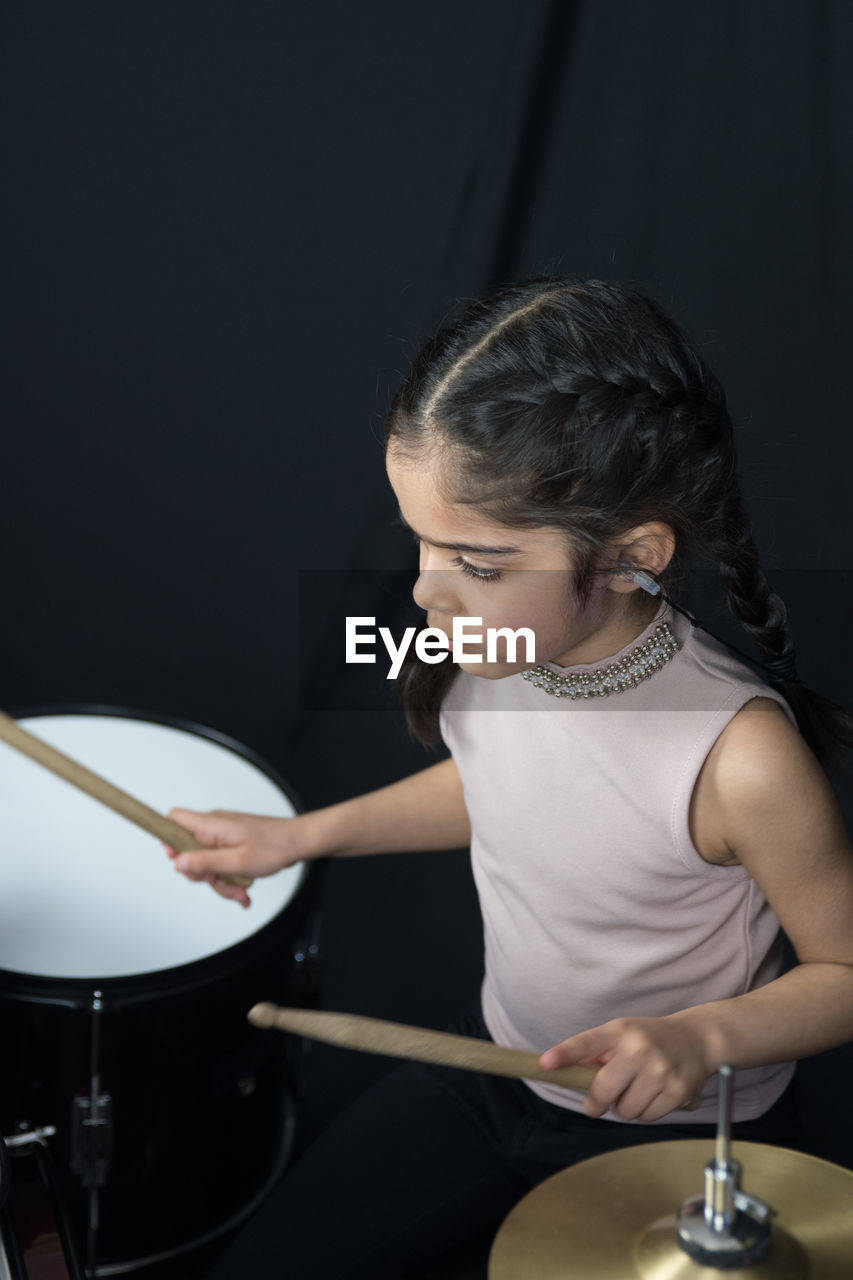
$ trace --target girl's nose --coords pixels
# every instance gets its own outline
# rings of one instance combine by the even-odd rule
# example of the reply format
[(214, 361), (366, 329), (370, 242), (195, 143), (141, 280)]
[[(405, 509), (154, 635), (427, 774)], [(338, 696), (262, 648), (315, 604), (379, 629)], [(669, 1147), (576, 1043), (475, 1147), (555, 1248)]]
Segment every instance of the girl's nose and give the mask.
[(446, 570), (426, 569), (422, 567), (413, 589), (413, 597), (417, 605), (424, 610), (447, 614), (458, 613), (458, 602), (454, 588), (454, 570)]

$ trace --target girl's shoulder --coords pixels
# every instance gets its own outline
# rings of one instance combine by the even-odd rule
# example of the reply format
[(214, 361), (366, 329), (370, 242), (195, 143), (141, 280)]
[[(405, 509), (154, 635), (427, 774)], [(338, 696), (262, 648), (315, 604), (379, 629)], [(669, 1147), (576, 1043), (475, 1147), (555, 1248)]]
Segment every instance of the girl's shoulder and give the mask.
[(849, 924), (853, 907), (853, 848), (825, 773), (805, 742), (776, 703), (756, 697), (731, 720), (709, 758), (697, 799), (712, 824), (704, 834), (714, 833), (714, 849), (723, 865), (742, 865), (762, 891), (801, 960), (853, 964), (853, 944)]
[(707, 861), (731, 866), (743, 863), (745, 850), (795, 831), (823, 832), (829, 840), (839, 839), (845, 828), (827, 777), (784, 708), (772, 697), (756, 696), (747, 701), (729, 721), (712, 746), (696, 779), (690, 806), (690, 832), (696, 848)]

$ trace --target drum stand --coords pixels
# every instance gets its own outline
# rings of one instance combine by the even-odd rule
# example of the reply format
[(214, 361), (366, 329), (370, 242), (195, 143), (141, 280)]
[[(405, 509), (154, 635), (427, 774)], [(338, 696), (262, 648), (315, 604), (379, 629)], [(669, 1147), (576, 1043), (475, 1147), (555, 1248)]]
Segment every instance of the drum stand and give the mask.
[(103, 998), (100, 990), (95, 990), (90, 1001), (91, 1026), (90, 1039), (90, 1087), (88, 1096), (74, 1096), (72, 1106), (71, 1159), (70, 1166), (88, 1192), (88, 1207), (86, 1245), (86, 1268), (88, 1276), (95, 1277), (100, 1213), (99, 1193), (106, 1180), (112, 1145), (112, 1099), (110, 1094), (101, 1092), (100, 1077), (100, 1047)]
[[(68, 1280), (86, 1280), (86, 1274), (82, 1265), (67, 1212), (61, 1196), (47, 1140), (57, 1132), (53, 1126), (45, 1126), (19, 1132), (5, 1139), (5, 1145), (12, 1155), (13, 1160), (29, 1156), (33, 1159), (52, 1214), (53, 1223), (63, 1254)], [(8, 1206), (4, 1206), (3, 1239), (0, 1243), (0, 1280), (28, 1280), (28, 1273), (22, 1252), (15, 1236), (13, 1215), (9, 1211)]]

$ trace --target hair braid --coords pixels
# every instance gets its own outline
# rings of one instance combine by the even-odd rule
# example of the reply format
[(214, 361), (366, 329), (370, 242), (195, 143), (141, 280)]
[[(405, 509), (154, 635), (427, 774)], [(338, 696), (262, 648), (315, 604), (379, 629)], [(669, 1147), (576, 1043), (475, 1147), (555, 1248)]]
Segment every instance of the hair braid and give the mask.
[[(726, 601), (730, 610), (751, 636), (762, 659), (771, 663), (794, 654), (794, 641), (787, 624), (787, 611), (784, 601), (770, 586), (761, 567), (757, 548), (738, 492), (735, 487), (727, 502), (723, 534), (713, 546), (719, 558), (720, 572), (726, 588)], [(839, 746), (853, 747), (853, 716), (833, 702), (802, 686), (797, 678), (780, 679), (770, 676), (771, 683), (778, 687), (790, 705), (804, 738), (821, 762), (826, 763), (836, 754)]]
[(742, 505), (739, 493), (735, 492), (729, 501), (723, 534), (712, 548), (718, 556), (720, 572), (725, 587), (727, 606), (751, 637), (762, 659), (768, 661), (781, 658), (793, 649), (793, 639), (787, 625), (787, 609), (784, 602), (769, 584), (761, 566), (757, 547), (752, 534), (750, 523)]

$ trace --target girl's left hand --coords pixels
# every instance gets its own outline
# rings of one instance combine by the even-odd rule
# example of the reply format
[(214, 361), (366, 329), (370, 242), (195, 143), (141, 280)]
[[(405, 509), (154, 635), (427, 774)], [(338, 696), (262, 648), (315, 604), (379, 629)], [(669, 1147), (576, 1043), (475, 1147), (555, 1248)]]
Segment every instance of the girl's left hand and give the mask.
[(703, 1084), (716, 1067), (708, 1061), (706, 1045), (694, 1026), (689, 1026), (670, 1017), (617, 1019), (576, 1035), (545, 1052), (540, 1058), (540, 1065), (547, 1069), (581, 1063), (602, 1066), (587, 1094), (584, 1109), (586, 1115), (597, 1118), (613, 1107), (620, 1119), (650, 1122), (686, 1105), (700, 1092)]

